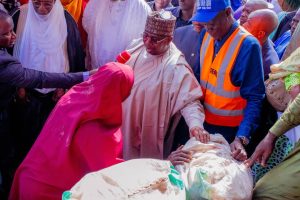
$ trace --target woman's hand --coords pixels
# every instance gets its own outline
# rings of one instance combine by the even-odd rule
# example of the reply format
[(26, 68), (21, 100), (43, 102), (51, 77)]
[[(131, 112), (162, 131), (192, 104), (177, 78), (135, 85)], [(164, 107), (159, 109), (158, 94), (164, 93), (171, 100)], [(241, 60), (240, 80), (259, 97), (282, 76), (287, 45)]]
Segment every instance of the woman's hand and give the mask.
[(275, 141), (276, 141), (276, 136), (270, 132), (266, 135), (266, 136), (259, 144), (256, 148), (255, 151), (250, 158), (245, 161), (244, 164), (248, 167), (250, 167), (256, 162), (260, 163), (264, 168), (266, 165), (266, 163), (273, 150)]
[(294, 85), (296, 86), (292, 86), (289, 92), (289, 93), (291, 96), (292, 100), (294, 100), (300, 92), (300, 85)]
[(183, 165), (185, 163), (189, 163), (192, 159), (192, 152), (190, 151), (182, 150), (183, 146), (184, 145), (180, 146), (177, 150), (172, 152), (168, 157), (167, 160), (169, 160), (174, 166), (179, 165)]

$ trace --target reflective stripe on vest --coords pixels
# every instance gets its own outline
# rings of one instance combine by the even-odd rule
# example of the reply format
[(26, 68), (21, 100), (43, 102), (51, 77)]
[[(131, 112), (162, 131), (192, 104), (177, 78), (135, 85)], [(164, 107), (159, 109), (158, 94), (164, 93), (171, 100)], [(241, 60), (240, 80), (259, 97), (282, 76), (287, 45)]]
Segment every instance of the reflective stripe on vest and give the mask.
[(243, 118), (243, 111), (246, 106), (246, 101), (240, 95), (240, 88), (233, 85), (230, 75), (242, 43), (248, 34), (239, 28), (237, 28), (226, 41), (214, 59), (214, 39), (207, 33), (205, 34), (200, 51), (200, 66), (201, 64), (200, 83), (204, 94), (205, 120), (207, 123), (221, 126), (227, 126), (234, 127), (239, 126)]

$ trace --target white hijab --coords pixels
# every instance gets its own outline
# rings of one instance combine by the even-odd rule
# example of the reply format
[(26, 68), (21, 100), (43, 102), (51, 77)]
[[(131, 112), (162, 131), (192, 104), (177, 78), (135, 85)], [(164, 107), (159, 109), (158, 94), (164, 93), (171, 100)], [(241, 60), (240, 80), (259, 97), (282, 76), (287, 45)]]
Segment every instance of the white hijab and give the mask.
[(140, 38), (143, 31), (144, 31), (147, 15), (152, 11), (144, 0), (128, 0), (122, 1), (100, 0), (90, 0), (85, 9), (83, 16), (83, 26), (88, 35), (88, 42), (91, 59), (92, 68), (96, 68), (103, 65), (108, 62), (114, 61), (117, 55), (125, 49), (133, 39)]
[[(19, 59), (23, 66), (23, 67), (37, 70), (47, 72), (57, 72), (55, 73), (64, 72), (68, 67), (68, 61), (65, 56), (65, 52), (64, 47), (66, 41), (67, 35), (67, 26), (63, 7), (60, 0), (56, 0), (54, 5), (52, 9), (48, 15), (40, 15), (35, 12), (33, 5), (31, 0), (30, 0), (28, 4), (28, 12), (27, 17), (25, 23), (23, 32), (20, 38), (16, 43), (14, 51), (14, 55)], [(44, 90), (43, 93), (48, 93), (46, 92), (50, 90)]]

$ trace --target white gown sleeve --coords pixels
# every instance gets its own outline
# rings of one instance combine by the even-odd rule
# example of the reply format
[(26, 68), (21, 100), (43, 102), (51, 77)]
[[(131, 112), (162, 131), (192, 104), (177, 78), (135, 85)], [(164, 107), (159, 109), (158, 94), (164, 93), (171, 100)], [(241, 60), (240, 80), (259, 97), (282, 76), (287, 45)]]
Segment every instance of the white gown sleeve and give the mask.
[(204, 116), (204, 110), (199, 100), (197, 100), (187, 104), (182, 110), (181, 108), (181, 113), (185, 120), (189, 128), (190, 131), (192, 128), (197, 126), (203, 128)]

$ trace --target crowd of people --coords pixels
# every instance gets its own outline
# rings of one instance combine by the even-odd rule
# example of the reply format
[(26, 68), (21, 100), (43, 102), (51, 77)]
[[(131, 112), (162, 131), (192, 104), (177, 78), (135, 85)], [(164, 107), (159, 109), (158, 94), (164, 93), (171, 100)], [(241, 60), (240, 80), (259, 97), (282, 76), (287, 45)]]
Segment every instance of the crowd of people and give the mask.
[(0, 0), (0, 199), (61, 199), (63, 193), (77, 183), (85, 174), (103, 169), (133, 159), (149, 158), (169, 161), (174, 165), (192, 162), (192, 152), (181, 148), (191, 137), (205, 144), (211, 142), (211, 134), (221, 134), (230, 145), (231, 157), (242, 165), (252, 169), (255, 185), (252, 199), (300, 199), (300, 145), (298, 141), (300, 137), (300, 95), (300, 0), (156, 0), (152, 1), (134, 0)]

